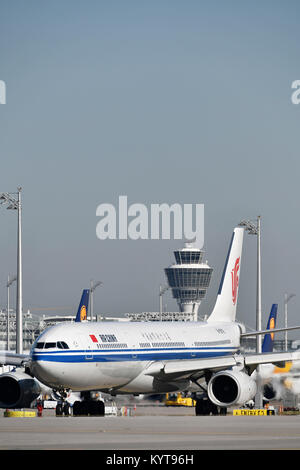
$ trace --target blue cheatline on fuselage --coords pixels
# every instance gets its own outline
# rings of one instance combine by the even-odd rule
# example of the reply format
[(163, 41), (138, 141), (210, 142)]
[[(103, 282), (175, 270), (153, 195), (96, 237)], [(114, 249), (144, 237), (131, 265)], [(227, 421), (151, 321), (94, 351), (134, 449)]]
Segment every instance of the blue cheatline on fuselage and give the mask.
[(107, 351), (91, 350), (69, 350), (63, 353), (60, 351), (34, 352), (32, 355), (32, 361), (44, 361), (62, 363), (102, 362), (133, 361), (165, 360), (178, 359), (192, 359), (207, 358), (225, 356), (237, 352), (238, 348), (228, 347), (208, 347), (204, 348), (175, 348), (171, 350), (157, 348), (147, 349), (127, 349), (125, 352), (123, 349)]

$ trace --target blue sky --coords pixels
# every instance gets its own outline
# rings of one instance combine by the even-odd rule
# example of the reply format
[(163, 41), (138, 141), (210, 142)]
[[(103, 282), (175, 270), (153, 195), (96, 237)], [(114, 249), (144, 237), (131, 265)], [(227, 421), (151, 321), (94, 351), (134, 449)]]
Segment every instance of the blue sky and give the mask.
[[(72, 311), (76, 308), (82, 288), (87, 287), (91, 278), (104, 281), (95, 298), (95, 310), (113, 315), (125, 312), (152, 311), (158, 309), (158, 287), (164, 280), (163, 268), (173, 263), (173, 249), (183, 245), (177, 241), (101, 241), (96, 238), (96, 207), (103, 202), (117, 204), (119, 195), (127, 195), (130, 203), (203, 203), (205, 207), (205, 256), (214, 271), (211, 287), (200, 308), (201, 313), (209, 312), (214, 302), (232, 230), (241, 219), (262, 216), (262, 305), (265, 319), (273, 302), (279, 302), (280, 318), (283, 323), (282, 303), (285, 291), (297, 294), (289, 304), (290, 324), (299, 324), (300, 293), (299, 288), (299, 136), (300, 107), (291, 103), (291, 82), (300, 78), (299, 61), (299, 3), (272, 1), (83, 1), (2, 1), (0, 7), (0, 79), (6, 82), (8, 103), (0, 106), (0, 191), (14, 191), (19, 184), (23, 187), (24, 307), (33, 309), (41, 307)], [(244, 245), (238, 311), (239, 318), (251, 326), (255, 325), (255, 271), (256, 239), (247, 235)], [(5, 279), (16, 270), (16, 220), (12, 213), (1, 208), (0, 307), (6, 304)], [(166, 294), (167, 309), (174, 310), (178, 306)]]

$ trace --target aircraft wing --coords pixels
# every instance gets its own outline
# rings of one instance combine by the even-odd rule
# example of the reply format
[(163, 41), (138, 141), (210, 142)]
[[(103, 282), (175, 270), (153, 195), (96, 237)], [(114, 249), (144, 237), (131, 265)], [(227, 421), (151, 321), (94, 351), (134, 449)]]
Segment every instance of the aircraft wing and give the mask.
[(152, 363), (145, 372), (145, 374), (157, 377), (163, 380), (173, 380), (185, 378), (194, 378), (196, 379), (204, 375), (206, 371), (216, 372), (220, 370), (224, 370), (239, 365), (249, 368), (251, 373), (258, 365), (268, 363), (277, 364), (287, 361), (300, 360), (300, 352), (279, 352), (277, 353), (252, 354), (228, 356), (216, 358), (197, 359), (174, 361), (170, 361), (166, 363)]
[(272, 353), (258, 354), (250, 354), (244, 356), (245, 360), (245, 366), (253, 370), (260, 364), (265, 364), (270, 363), (276, 365), (284, 363), (288, 361), (292, 361), (299, 360), (300, 356), (300, 352), (298, 351), (292, 352), (288, 352), (283, 352)]
[(20, 366), (27, 362), (30, 358), (29, 354), (19, 354), (7, 351), (0, 351), (0, 365), (5, 365)]

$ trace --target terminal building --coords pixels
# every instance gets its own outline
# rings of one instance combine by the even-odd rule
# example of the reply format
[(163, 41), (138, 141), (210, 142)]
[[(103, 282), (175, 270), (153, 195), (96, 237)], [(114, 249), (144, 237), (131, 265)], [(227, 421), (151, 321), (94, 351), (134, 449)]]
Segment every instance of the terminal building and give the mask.
[[(7, 320), (7, 310), (0, 310), (0, 350), (10, 350), (15, 351), (16, 347), (16, 312), (9, 309), (9, 323)], [(29, 309), (27, 312), (23, 312), (23, 350), (29, 350), (35, 340), (43, 330), (45, 326), (42, 319), (36, 316), (33, 316)]]

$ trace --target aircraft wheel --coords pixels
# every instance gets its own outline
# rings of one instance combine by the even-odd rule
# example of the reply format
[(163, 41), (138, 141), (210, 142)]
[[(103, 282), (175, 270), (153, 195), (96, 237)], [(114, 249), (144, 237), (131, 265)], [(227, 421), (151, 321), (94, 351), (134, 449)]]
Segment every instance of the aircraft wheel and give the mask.
[(105, 414), (105, 407), (104, 402), (100, 401), (98, 403), (100, 404), (98, 405), (99, 411), (99, 415), (104, 416)]
[(62, 411), (65, 416), (69, 416), (70, 414), (70, 407), (69, 403), (66, 402), (63, 404)]
[(79, 407), (79, 403), (80, 403), (79, 401), (75, 401), (73, 404), (73, 416), (77, 416), (78, 415)]
[(208, 401), (203, 399), (198, 399), (196, 402), (195, 410), (196, 416), (201, 416), (206, 415), (208, 414), (207, 409), (206, 402)]
[(195, 412), (196, 416), (206, 416), (211, 414), (213, 415), (217, 415), (219, 414), (218, 409), (219, 408), (208, 399), (199, 399), (196, 401)]
[(89, 414), (92, 416), (104, 416), (105, 412), (104, 403), (101, 401), (92, 401), (88, 403), (89, 410)]
[(63, 412), (62, 408), (62, 404), (60, 403), (58, 403), (56, 407), (56, 416), (62, 416)]
[(76, 401), (73, 406), (73, 416), (104, 416), (105, 412), (104, 402), (100, 401), (90, 401), (84, 400), (82, 401)]
[(83, 404), (84, 402), (79, 401), (75, 401), (73, 407), (73, 416), (82, 416), (86, 413), (84, 413), (84, 408)]
[(212, 403), (211, 404), (211, 411), (212, 415), (218, 415), (219, 413), (219, 411), (217, 405), (216, 405)]

